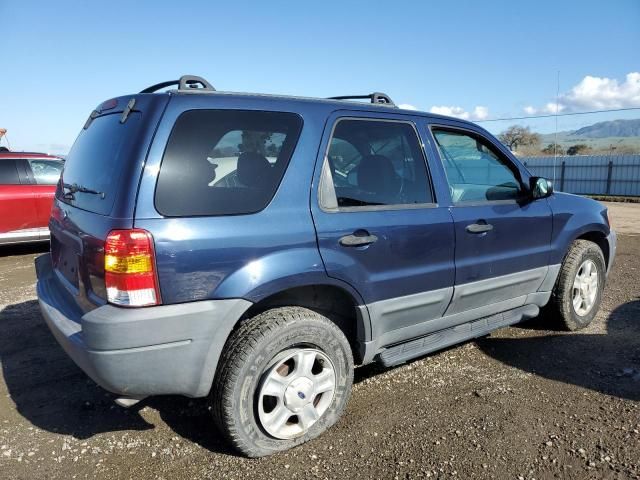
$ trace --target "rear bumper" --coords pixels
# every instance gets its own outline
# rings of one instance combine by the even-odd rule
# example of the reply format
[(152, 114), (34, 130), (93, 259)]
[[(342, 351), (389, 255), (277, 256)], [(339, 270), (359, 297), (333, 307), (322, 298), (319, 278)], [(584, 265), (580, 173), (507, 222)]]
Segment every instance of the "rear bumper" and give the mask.
[(58, 342), (79, 367), (97, 383), (110, 392), (131, 397), (165, 394), (177, 394), (200, 398), (208, 394), (214, 377), (218, 359), (228, 336), (236, 322), (252, 303), (242, 299), (212, 300), (184, 304), (130, 309), (107, 305), (99, 307), (87, 313), (82, 312), (71, 295), (59, 282), (52, 267), (50, 254), (45, 254), (36, 259), (38, 300), (44, 319)]
[(617, 235), (615, 230), (611, 229), (609, 235), (608, 234), (607, 239), (609, 246), (609, 259), (607, 267), (607, 276), (608, 276), (613, 264), (615, 258), (617, 246)]

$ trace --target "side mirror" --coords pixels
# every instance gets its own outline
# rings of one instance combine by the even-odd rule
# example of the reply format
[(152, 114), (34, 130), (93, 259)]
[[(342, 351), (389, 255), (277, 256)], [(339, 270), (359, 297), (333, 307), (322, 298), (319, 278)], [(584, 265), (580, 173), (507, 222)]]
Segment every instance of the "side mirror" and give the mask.
[(549, 197), (553, 192), (553, 183), (549, 180), (545, 178), (541, 177), (530, 177), (530, 187), (531, 195), (533, 199), (537, 199)]

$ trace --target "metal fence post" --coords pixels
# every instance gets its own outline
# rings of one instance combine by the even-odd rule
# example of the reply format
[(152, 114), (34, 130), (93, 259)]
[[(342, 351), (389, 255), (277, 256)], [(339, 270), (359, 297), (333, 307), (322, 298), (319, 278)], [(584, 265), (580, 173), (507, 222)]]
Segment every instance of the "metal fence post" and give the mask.
[(609, 159), (608, 166), (607, 176), (606, 187), (606, 194), (609, 195), (610, 193), (611, 181), (612, 177), (613, 161)]
[(612, 195), (631, 196), (640, 198), (640, 154), (611, 155), (588, 155), (577, 157), (558, 157), (559, 163), (552, 157), (524, 157), (520, 160), (530, 171), (532, 175), (553, 178), (555, 182), (556, 190), (575, 194), (598, 195)]

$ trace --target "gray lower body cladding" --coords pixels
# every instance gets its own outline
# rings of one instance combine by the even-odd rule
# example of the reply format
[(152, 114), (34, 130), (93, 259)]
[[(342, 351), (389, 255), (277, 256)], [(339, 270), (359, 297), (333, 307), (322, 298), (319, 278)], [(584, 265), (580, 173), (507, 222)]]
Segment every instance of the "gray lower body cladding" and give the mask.
[(244, 299), (213, 300), (174, 305), (129, 309), (106, 305), (83, 314), (75, 305), (74, 300), (57, 279), (51, 265), (50, 254), (37, 258), (36, 267), (38, 276), (37, 291), (42, 314), (53, 335), (73, 361), (102, 387), (114, 393), (133, 397), (164, 394), (177, 394), (200, 398), (208, 394), (214, 377), (218, 359), (228, 336), (236, 322), (252, 304)]
[(535, 305), (528, 305), (522, 307), (441, 330), (417, 339), (386, 348), (378, 356), (378, 360), (386, 367), (403, 363), (413, 358), (445, 348), (458, 343), (485, 335), (498, 328), (504, 327), (538, 315), (539, 307)]
[[(493, 330), (537, 315), (540, 308), (548, 303), (561, 266), (558, 264), (461, 285), (451, 288), (383, 301), (368, 306), (370, 314), (372, 338), (362, 346), (363, 364), (378, 359), (389, 366), (410, 359), (409, 352), (413, 352), (413, 356), (419, 356), (488, 333)], [(405, 345), (401, 360), (397, 355), (400, 344)], [(387, 353), (385, 358), (385, 352), (395, 348), (395, 354)], [(483, 325), (482, 333), (476, 332)]]

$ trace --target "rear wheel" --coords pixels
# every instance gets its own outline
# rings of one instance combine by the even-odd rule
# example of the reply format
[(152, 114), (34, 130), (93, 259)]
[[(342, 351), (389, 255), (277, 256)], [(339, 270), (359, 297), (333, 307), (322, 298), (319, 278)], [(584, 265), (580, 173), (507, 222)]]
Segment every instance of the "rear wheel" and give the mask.
[(285, 307), (267, 311), (249, 320), (233, 333), (222, 356), (210, 398), (213, 415), (220, 430), (235, 447), (247, 456), (257, 457), (288, 449), (318, 436), (337, 421), (344, 409), (349, 396), (353, 379), (353, 361), (350, 346), (342, 331), (332, 322), (318, 313), (299, 307)]
[(562, 265), (554, 291), (551, 307), (554, 313), (558, 315), (564, 327), (569, 330), (578, 330), (584, 328), (590, 324), (599, 310), (604, 286), (606, 267), (604, 257), (600, 248), (595, 243), (585, 240), (576, 240), (572, 244)]

